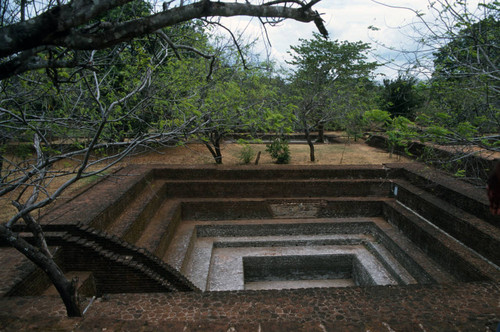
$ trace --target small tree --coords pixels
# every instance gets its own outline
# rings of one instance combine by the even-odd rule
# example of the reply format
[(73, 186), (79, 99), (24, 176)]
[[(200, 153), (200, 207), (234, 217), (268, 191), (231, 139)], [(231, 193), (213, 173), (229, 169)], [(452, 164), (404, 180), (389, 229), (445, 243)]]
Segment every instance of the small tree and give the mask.
[(314, 147), (310, 134), (312, 130), (317, 129), (321, 132), (326, 124), (339, 116), (339, 109), (335, 107), (335, 98), (341, 94), (344, 86), (353, 80), (370, 77), (371, 73), (378, 65), (373, 62), (367, 62), (366, 52), (370, 49), (368, 44), (360, 42), (332, 41), (325, 39), (320, 34), (314, 34), (314, 38), (307, 40), (300, 39), (300, 45), (291, 47), (291, 53), (292, 59), (289, 63), (297, 67), (292, 77), (291, 89), (292, 99), (297, 106), (296, 113), (297, 125), (303, 130), (310, 149), (310, 160), (315, 162)]
[(241, 149), (240, 152), (239, 157), (240, 161), (244, 164), (249, 164), (255, 156), (255, 152), (253, 148), (248, 144), (243, 144)]
[(289, 148), (288, 143), (285, 139), (281, 138), (275, 138), (271, 143), (266, 145), (266, 151), (270, 154), (272, 159), (278, 164), (287, 164), (290, 162), (291, 156)]
[(389, 128), (386, 132), (390, 153), (391, 159), (396, 147), (403, 147), (406, 154), (411, 155), (409, 150), (409, 146), (415, 138), (417, 133), (415, 128), (415, 124), (408, 119), (402, 116), (398, 116), (398, 117), (391, 119)]
[(369, 125), (371, 130), (381, 131), (385, 132), (386, 137), (391, 158), (396, 147), (404, 147), (405, 153), (410, 154), (408, 147), (417, 136), (417, 130), (415, 124), (405, 117), (399, 116), (391, 119), (389, 112), (376, 109), (366, 112), (364, 115), (364, 121)]

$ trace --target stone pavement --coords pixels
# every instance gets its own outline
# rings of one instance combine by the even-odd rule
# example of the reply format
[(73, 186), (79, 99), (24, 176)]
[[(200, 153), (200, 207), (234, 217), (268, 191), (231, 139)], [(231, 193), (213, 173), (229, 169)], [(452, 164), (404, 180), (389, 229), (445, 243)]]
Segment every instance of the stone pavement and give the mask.
[(29, 275), (33, 270), (33, 264), (24, 256), (19, 253), (16, 249), (12, 248), (1, 248), (0, 255), (0, 297), (5, 295), (10, 289)]
[(87, 311), (84, 318), (66, 318), (61, 301), (56, 297), (46, 297), (0, 298), (0, 331), (38, 330), (45, 331), (242, 331), (495, 331), (500, 319), (500, 285), (496, 283), (465, 283), (459, 284), (330, 288), (325, 288), (273, 291), (236, 291), (232, 292), (186, 293), (115, 294), (96, 299)]

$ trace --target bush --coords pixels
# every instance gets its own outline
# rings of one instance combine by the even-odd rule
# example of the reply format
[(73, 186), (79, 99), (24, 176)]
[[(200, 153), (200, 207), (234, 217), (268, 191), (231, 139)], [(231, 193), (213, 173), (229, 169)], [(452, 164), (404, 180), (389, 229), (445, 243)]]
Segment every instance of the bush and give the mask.
[(244, 144), (242, 148), (239, 155), (239, 159), (242, 163), (247, 164), (248, 164), (251, 162), (255, 155), (255, 152), (251, 146), (247, 144)]
[(23, 143), (18, 143), (20, 144), (12, 144), (12, 151), (11, 151), (13, 155), (22, 159), (22, 160), (26, 160), (27, 158), (31, 157), (34, 152), (32, 145)]
[(271, 144), (266, 145), (266, 151), (270, 153), (272, 159), (278, 164), (288, 164), (290, 161), (291, 157), (289, 148), (288, 143), (285, 139), (281, 138), (275, 138)]

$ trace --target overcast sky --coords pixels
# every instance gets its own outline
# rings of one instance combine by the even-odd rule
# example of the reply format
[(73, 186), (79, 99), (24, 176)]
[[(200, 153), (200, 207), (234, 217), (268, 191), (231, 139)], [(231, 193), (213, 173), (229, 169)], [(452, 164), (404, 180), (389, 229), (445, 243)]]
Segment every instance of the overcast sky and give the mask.
[[(372, 48), (375, 53), (387, 58), (391, 58), (398, 62), (403, 62), (402, 57), (390, 52), (383, 47), (375, 45), (374, 39), (391, 47), (412, 49), (412, 42), (398, 27), (404, 26), (416, 20), (415, 13), (408, 10), (391, 8), (374, 2), (370, 0), (324, 0), (313, 7), (322, 15), (331, 39), (336, 40), (360, 41), (372, 43)], [(287, 52), (291, 45), (299, 44), (299, 38), (306, 39), (312, 38), (313, 31), (318, 31), (313, 23), (302, 23), (291, 20), (287, 20), (277, 26), (266, 28), (272, 47), (269, 51), (274, 59), (283, 63), (285, 59), (289, 59)], [(243, 31), (247, 38), (259, 38), (258, 53), (265, 54), (265, 50), (262, 42), (265, 38), (264, 32), (258, 19), (236, 17), (223, 19), (223, 23), (228, 24), (233, 31)], [(409, 7), (424, 12), (428, 12), (428, 0), (378, 0), (386, 4), (404, 7)], [(385, 67), (378, 70), (391, 78), (397, 75), (396, 70)], [(368, 26), (374, 26), (380, 29), (379, 31), (368, 30)]]

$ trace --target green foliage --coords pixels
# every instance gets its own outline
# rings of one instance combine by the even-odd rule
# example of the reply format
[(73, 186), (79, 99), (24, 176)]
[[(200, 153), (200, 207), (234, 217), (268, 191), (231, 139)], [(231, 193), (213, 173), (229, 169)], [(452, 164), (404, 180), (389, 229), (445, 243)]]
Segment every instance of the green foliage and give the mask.
[(453, 176), (456, 177), (460, 178), (464, 178), (466, 175), (466, 170), (462, 169), (458, 169), (460, 170), (457, 170)]
[(379, 130), (384, 130), (391, 153), (392, 154), (396, 147), (404, 147), (404, 149), (407, 154), (411, 154), (408, 149), (410, 143), (419, 136), (416, 124), (407, 118), (402, 116), (398, 116), (392, 119), (389, 112), (376, 109), (364, 113), (363, 119), (372, 129), (375, 128)]
[(28, 144), (21, 143), (17, 144), (14, 144), (11, 148), (7, 149), (15, 156), (22, 159), (23, 160), (25, 160), (33, 155), (33, 149), (32, 145)]
[(103, 21), (117, 22), (125, 20), (129, 20), (142, 17), (146, 15), (151, 13), (152, 9), (152, 5), (148, 2), (143, 0), (134, 0), (119, 7), (106, 12), (100, 20)]
[[(459, 17), (452, 27), (454, 33), (450, 34), (448, 42), (440, 47), (434, 54), (434, 70), (432, 80), (429, 86), (431, 101), (427, 113), (431, 114), (437, 111), (447, 113), (450, 119), (446, 123), (440, 122), (446, 128), (465, 139), (469, 139), (474, 135), (499, 131), (500, 117), (498, 112), (500, 96), (498, 88), (500, 53), (498, 46), (498, 40), (500, 40), (500, 22), (498, 18), (499, 5), (496, 1), (487, 5), (482, 4), (482, 18), (474, 18), (464, 15)], [(466, 2), (459, 5), (466, 9)], [(447, 12), (455, 9), (445, 8)]]
[(413, 77), (406, 77), (398, 76), (398, 78), (394, 80), (383, 80), (384, 87), (382, 94), (382, 108), (390, 113), (393, 117), (398, 116), (404, 116), (408, 118), (414, 118), (415, 112), (423, 103), (423, 96), (419, 94), (418, 90), (416, 89), (417, 79)]
[(363, 117), (363, 113), (359, 111), (353, 110), (347, 114), (344, 120), (345, 131), (347, 132), (348, 138), (352, 137), (356, 141), (363, 136), (364, 129), (366, 126), (367, 120)]
[(465, 122), (459, 123), (456, 128), (456, 133), (461, 136), (465, 138), (470, 139), (474, 137), (478, 132), (478, 128), (474, 126), (470, 123), (467, 121)]
[(290, 64), (297, 66), (296, 76), (325, 84), (334, 80), (348, 78), (356, 78), (369, 76), (372, 70), (376, 68), (377, 64), (373, 62), (366, 62), (367, 57), (366, 53), (370, 48), (369, 44), (360, 41), (356, 42), (342, 41), (331, 41), (322, 37), (319, 33), (314, 33), (314, 38), (308, 40), (300, 39), (300, 45), (291, 47), (292, 52), (288, 52), (292, 57)]
[(386, 132), (388, 139), (388, 143), (392, 153), (396, 146), (403, 147), (407, 155), (411, 154), (408, 149), (409, 145), (416, 136), (417, 134), (416, 128), (414, 123), (408, 119), (402, 116), (398, 116), (390, 121), (389, 128)]
[(291, 154), (289, 148), (288, 143), (285, 139), (281, 138), (275, 138), (271, 143), (266, 145), (266, 151), (270, 154), (272, 159), (278, 164), (288, 164), (291, 158)]
[[(180, 61), (171, 60), (165, 67), (165, 78), (163, 82), (167, 83), (161, 91), (170, 97), (157, 108), (162, 117), (156, 124), (164, 130), (172, 126), (185, 127), (187, 139), (196, 139), (204, 143), (215, 158), (221, 159), (219, 146), (223, 138), (234, 133), (240, 134), (245, 133), (249, 138), (257, 136), (261, 133), (278, 131), (283, 132), (291, 131), (291, 119), (293, 115), (289, 106), (282, 104), (275, 84), (277, 80), (271, 76), (272, 72), (265, 71), (256, 66), (246, 70), (232, 65), (232, 61), (239, 61), (228, 54), (228, 58), (220, 58), (213, 70), (210, 81), (206, 79), (207, 72), (206, 63), (197, 58)], [(186, 119), (191, 119), (186, 127)], [(213, 50), (217, 52), (226, 52), (222, 50)]]
[(251, 162), (255, 155), (255, 151), (254, 150), (250, 145), (246, 144), (244, 145), (243, 145), (241, 150), (240, 151), (239, 156), (239, 160), (244, 164), (248, 164)]
[(391, 117), (389, 113), (389, 112), (378, 109), (374, 109), (364, 113), (363, 118), (370, 127), (371, 130), (381, 130), (385, 128), (389, 125), (391, 121)]

